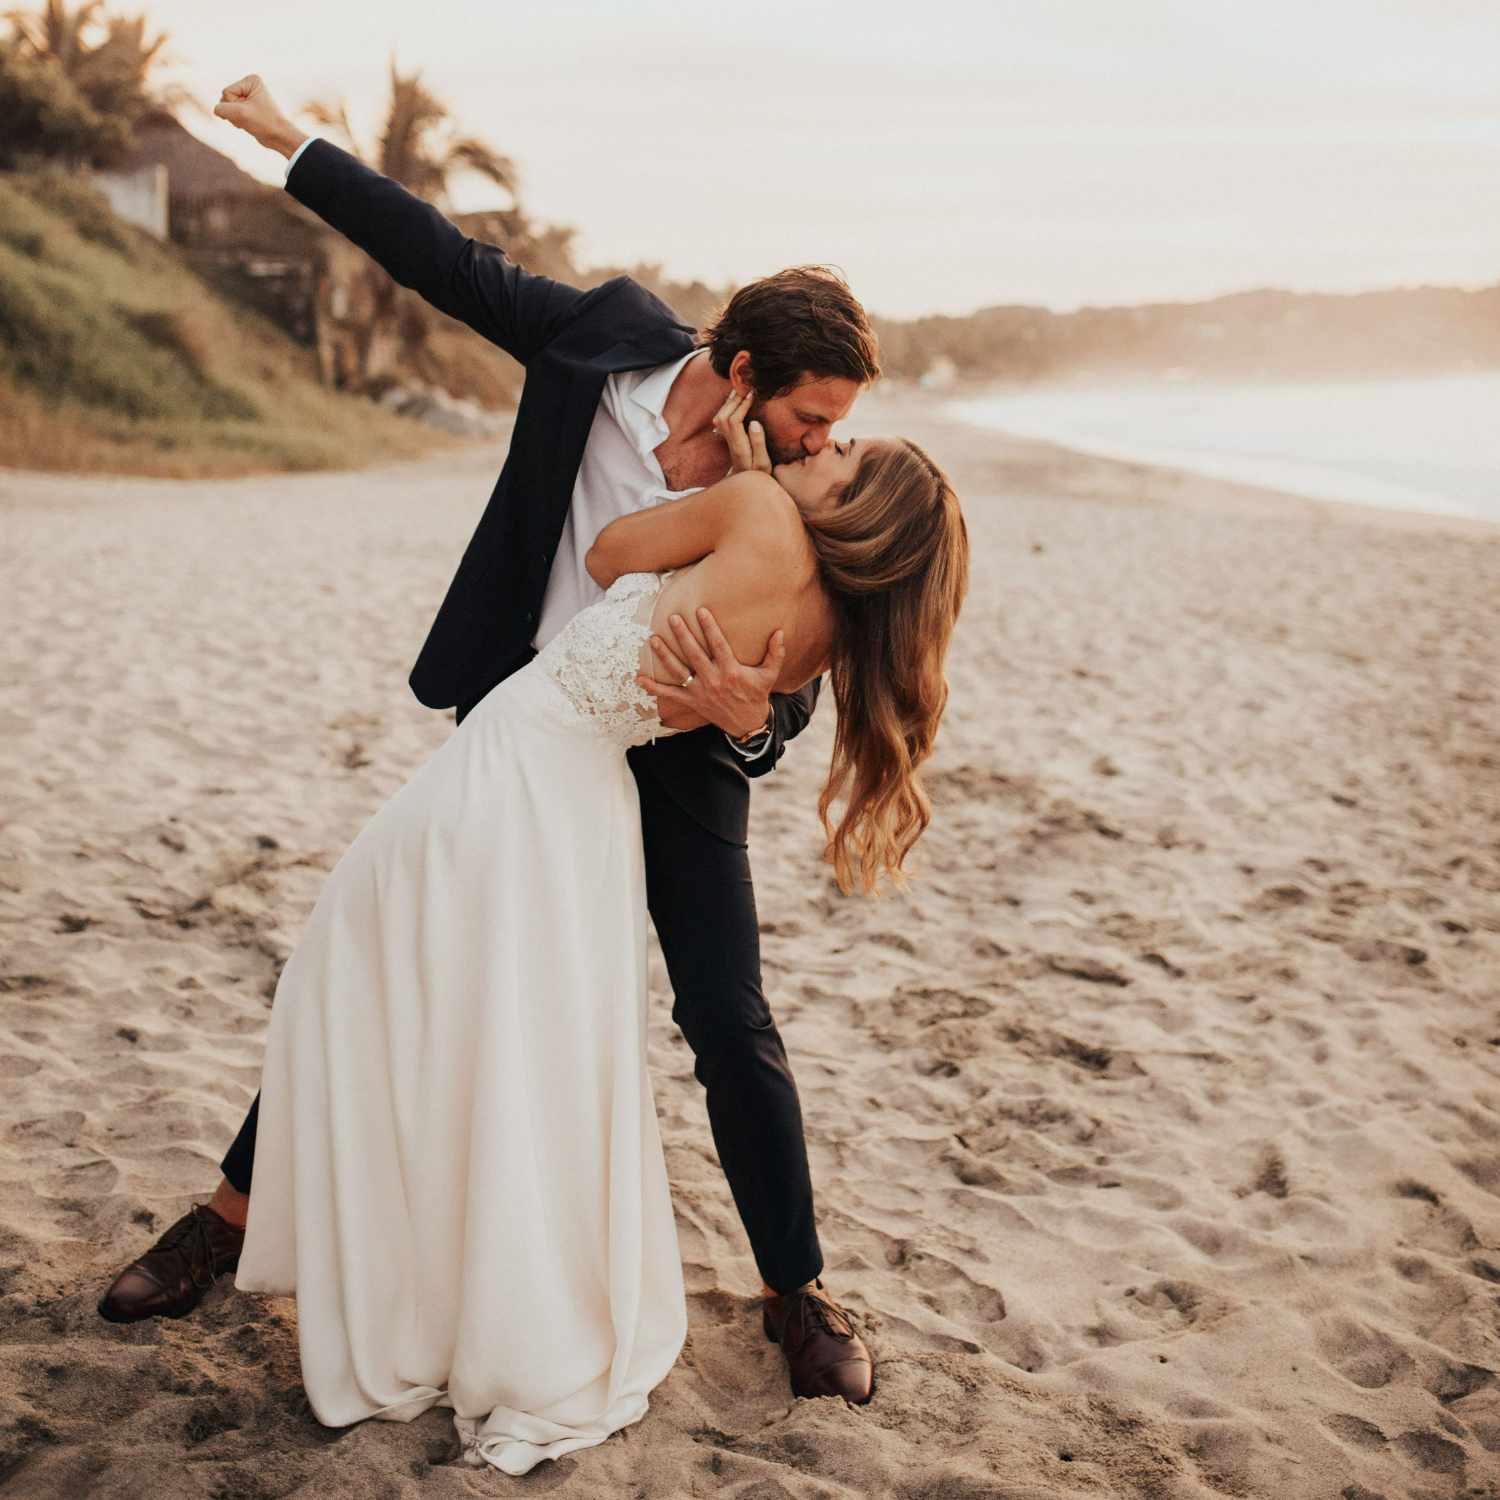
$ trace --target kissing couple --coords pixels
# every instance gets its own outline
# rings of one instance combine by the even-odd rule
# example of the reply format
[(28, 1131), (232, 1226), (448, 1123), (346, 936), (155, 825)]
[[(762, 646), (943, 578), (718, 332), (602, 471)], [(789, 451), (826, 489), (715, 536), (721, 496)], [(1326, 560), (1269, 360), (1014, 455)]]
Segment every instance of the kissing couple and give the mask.
[(586, 292), (525, 270), (344, 150), (295, 127), (253, 74), (226, 88), (214, 112), (288, 158), (286, 189), (408, 287), (513, 355), (527, 372), (508, 457), (409, 679), (423, 705), (457, 709), (455, 731), (364, 826), (330, 873), (274, 991), (260, 1090), (221, 1165), (224, 1180), (114, 1279), (98, 1307), (112, 1321), (187, 1314), (226, 1270), (240, 1290), (296, 1296), (301, 1376), (314, 1416), (327, 1427), (451, 1407), (466, 1462), (518, 1475), (638, 1422), (683, 1349), (688, 1324), (679, 1249), (647, 1058), (649, 910), (674, 990), (673, 1018), (691, 1046), (719, 1157), (763, 1281), (762, 1331), (784, 1351), (794, 1395), (871, 1399), (874, 1364), (850, 1317), (825, 1286), (797, 1088), (762, 985), (747, 837), (749, 780), (773, 769), (830, 678), (838, 723), (820, 808), (828, 861), (844, 894), (895, 881), (931, 814), (920, 780), (948, 696), (943, 661), (968, 582), (968, 535), (952, 485), (920, 447), (896, 438), (830, 439), (880, 365), (867, 315), (837, 274), (794, 268), (743, 287), (701, 335), (626, 275)]

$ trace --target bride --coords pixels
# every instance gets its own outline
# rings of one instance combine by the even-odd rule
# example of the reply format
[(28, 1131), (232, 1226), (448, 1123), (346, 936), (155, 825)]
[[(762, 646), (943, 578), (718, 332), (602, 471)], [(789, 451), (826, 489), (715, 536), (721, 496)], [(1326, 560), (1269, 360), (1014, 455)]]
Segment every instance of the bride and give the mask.
[(707, 604), (740, 660), (757, 660), (777, 626), (787, 634), (781, 692), (828, 671), (839, 714), (830, 772), (819, 803), (829, 863), (845, 893), (902, 878), (902, 862), (930, 819), (919, 777), (948, 695), (943, 660), (967, 584), (967, 532), (952, 485), (922, 450), (904, 440), (856, 439), (767, 472), (747, 468), (706, 489), (610, 523), (588, 551), (586, 568), (607, 593), (487, 696), (361, 831), (330, 874), (278, 983), (268, 1029), (249, 1213), (235, 1283), (240, 1290), (297, 1295), (302, 1381), (317, 1420), (334, 1427), (373, 1417), (407, 1422), (432, 1406), (452, 1408), (467, 1460), (518, 1475), (639, 1421), (686, 1339), (686, 1308), (675, 1225), (647, 1062), (647, 916), (639, 804), (625, 749), (669, 733), (637, 674), (655, 674), (650, 637)]

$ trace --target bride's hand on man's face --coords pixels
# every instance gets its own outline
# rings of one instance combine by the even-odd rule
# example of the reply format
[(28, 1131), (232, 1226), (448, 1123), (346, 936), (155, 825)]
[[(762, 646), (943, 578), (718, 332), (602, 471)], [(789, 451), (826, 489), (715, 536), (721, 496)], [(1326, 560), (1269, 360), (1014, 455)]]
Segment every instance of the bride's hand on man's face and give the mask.
[(773, 466), (761, 424), (757, 421), (746, 425), (745, 419), (753, 403), (753, 393), (748, 391), (742, 396), (732, 391), (713, 419), (713, 428), (725, 442), (729, 450), (732, 472), (737, 473), (752, 470), (770, 474)]

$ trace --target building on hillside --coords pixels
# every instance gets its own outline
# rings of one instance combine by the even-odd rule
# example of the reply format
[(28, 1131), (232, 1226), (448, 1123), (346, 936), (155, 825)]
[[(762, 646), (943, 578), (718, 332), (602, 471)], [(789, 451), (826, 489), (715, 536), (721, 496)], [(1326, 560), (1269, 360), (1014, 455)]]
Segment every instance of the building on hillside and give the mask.
[(168, 173), (165, 165), (154, 163), (139, 166), (129, 171), (95, 171), (90, 174), (93, 183), (104, 195), (118, 217), (161, 240), (168, 238)]
[(298, 340), (315, 348), (323, 383), (341, 388), (367, 377), (382, 363), (370, 345), (377, 319), (375, 303), (383, 294), (382, 277), (365, 254), (281, 189), (261, 183), (183, 127), (169, 111), (157, 110), (146, 113), (135, 125), (133, 150), (114, 172), (95, 179), (122, 217), (169, 238), (196, 269), (259, 309)]

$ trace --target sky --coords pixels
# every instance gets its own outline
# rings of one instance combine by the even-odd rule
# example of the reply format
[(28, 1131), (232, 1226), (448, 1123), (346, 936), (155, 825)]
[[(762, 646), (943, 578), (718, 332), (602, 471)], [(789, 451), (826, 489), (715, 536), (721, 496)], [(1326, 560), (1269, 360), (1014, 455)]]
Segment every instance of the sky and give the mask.
[[(322, 0), (229, 7), (192, 0), (137, 0), (123, 8), (171, 35), (169, 72), (210, 109), (224, 83), (257, 71), (293, 120), (309, 99), (344, 100), (363, 139), (373, 141), (386, 99), (391, 55), (451, 105), (456, 122), (519, 163), (524, 207), (537, 219), (574, 225), (585, 264), (655, 262), (673, 276), (721, 285), (811, 260), (839, 265), (872, 311), (900, 318), (1019, 302), (1056, 307), (1196, 299), (1254, 287), (1349, 291), (1417, 284), (1476, 286), (1500, 282), (1500, 4), (1495, 0), (914, 0), (770, 0), (736, 7), (643, 0), (558, 0), (524, 7), (499, 0)], [(280, 184), (285, 162), (212, 115), (185, 114), (184, 124), (265, 181)], [(494, 207), (498, 191), (478, 179), (455, 182), (452, 210)]]

